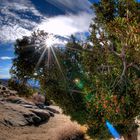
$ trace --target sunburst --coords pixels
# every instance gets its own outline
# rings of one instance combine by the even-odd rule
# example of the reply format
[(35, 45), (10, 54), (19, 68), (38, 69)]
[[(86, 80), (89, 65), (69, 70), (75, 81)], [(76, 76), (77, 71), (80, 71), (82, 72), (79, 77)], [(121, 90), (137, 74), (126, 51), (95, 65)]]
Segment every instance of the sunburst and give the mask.
[[(55, 48), (60, 44), (62, 43), (63, 44), (65, 43), (60, 41), (62, 40), (60, 40), (56, 38), (55, 38), (53, 34), (46, 34), (48, 35), (44, 38), (43, 36), (43, 40), (41, 37), (42, 42), (41, 42), (39, 47), (36, 48), (36, 52), (40, 51), (41, 49), (42, 53), (36, 65), (35, 69), (37, 69), (39, 66), (41, 62), (44, 58), (44, 57), (46, 54), (47, 52), (46, 65), (44, 66), (47, 66), (49, 68), (52, 62), (51, 61), (52, 56), (53, 56), (55, 60), (59, 70), (61, 73), (64, 79), (65, 79), (65, 77), (59, 61), (58, 59), (54, 48)], [(43, 52), (42, 50), (43, 48)]]

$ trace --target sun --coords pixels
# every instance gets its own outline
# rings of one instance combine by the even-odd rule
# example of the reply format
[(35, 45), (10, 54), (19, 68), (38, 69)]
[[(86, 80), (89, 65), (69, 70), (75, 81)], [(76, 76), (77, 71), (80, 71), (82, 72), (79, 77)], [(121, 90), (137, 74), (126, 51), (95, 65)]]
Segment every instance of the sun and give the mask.
[(49, 48), (56, 45), (57, 43), (56, 38), (53, 36), (55, 35), (49, 34), (46, 40), (45, 41), (45, 45), (48, 49)]

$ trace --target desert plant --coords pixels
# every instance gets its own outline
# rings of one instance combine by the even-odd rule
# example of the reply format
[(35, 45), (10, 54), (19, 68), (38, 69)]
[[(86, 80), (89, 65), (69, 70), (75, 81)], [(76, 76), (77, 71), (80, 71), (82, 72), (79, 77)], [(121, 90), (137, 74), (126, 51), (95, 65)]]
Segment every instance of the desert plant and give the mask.
[(34, 94), (34, 90), (33, 90), (31, 86), (30, 88), (30, 86), (23, 83), (17, 80), (13, 79), (9, 79), (8, 83), (8, 87), (13, 90), (16, 90), (18, 95), (21, 96), (26, 96), (27, 97), (32, 96), (33, 92)]
[(67, 123), (61, 126), (59, 126), (56, 128), (54, 128), (55, 134), (54, 139), (57, 140), (87, 140), (85, 139), (85, 135), (84, 133), (80, 128), (80, 127), (77, 123), (67, 122)]

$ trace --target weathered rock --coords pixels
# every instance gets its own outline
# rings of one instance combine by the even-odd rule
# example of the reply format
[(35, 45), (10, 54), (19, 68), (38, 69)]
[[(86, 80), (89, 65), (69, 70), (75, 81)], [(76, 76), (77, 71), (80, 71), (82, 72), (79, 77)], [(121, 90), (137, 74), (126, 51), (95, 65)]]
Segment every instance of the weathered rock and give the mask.
[(20, 105), (26, 108), (29, 108), (38, 109), (38, 107), (34, 105), (24, 104), (22, 104)]
[(36, 103), (36, 104), (32, 102), (26, 100), (17, 96), (14, 95), (16, 95), (16, 91), (9, 90), (8, 88), (1, 85), (0, 86), (0, 123), (1, 125), (12, 126), (22, 126), (33, 125), (37, 126), (48, 121), (50, 117), (54, 117), (55, 112), (56, 113), (58, 114), (60, 112), (53, 108), (49, 107), (45, 105), (41, 102)]
[(19, 105), (14, 104), (10, 103), (6, 103), (2, 104), (0, 102), (0, 112), (4, 112), (0, 114), (0, 124), (2, 124), (8, 126), (20, 126), (33, 125), (37, 126), (48, 121), (50, 117), (50, 114), (46, 111), (41, 110), (37, 109), (34, 109), (30, 110), (26, 108)]
[(8, 102), (18, 104), (31, 105), (35, 105), (31, 102), (27, 101), (22, 98), (15, 96), (9, 96), (11, 97), (7, 97), (6, 100)]
[(23, 114), (26, 114), (31, 113), (29, 111), (19, 106), (8, 103), (5, 103), (1, 104), (0, 102), (0, 112), (2, 112), (0, 115), (0, 120), (1, 124), (3, 124), (7, 126), (23, 126), (28, 125), (28, 123), (24, 117)]
[(37, 116), (41, 118), (41, 122), (44, 122), (49, 120), (50, 116), (50, 114), (46, 111), (38, 109), (34, 109), (36, 110), (31, 110), (31, 112), (32, 112), (37, 115)]
[(17, 92), (13, 90), (11, 90), (6, 87), (2, 85), (0, 85), (0, 97), (5, 97), (12, 96), (16, 96)]
[(31, 125), (35, 125), (36, 126), (40, 124), (41, 122), (41, 118), (37, 116), (34, 114), (23, 114), (23, 115), (30, 126)]
[(52, 118), (53, 116), (54, 118), (54, 113), (53, 113), (49, 111), (48, 112)]
[(46, 106), (45, 105), (44, 109), (48, 110), (54, 113), (59, 114), (60, 112), (50, 107)]

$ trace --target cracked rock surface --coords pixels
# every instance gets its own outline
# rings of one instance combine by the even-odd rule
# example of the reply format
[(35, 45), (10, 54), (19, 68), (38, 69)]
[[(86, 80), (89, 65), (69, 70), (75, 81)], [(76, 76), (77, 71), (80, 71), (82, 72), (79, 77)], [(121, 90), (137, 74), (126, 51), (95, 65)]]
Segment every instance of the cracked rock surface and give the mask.
[(26, 126), (31, 125), (38, 126), (44, 123), (49, 122), (47, 121), (51, 118), (49, 117), (54, 117), (54, 115), (59, 113), (60, 112), (50, 107), (46, 106), (42, 104), (37, 105), (32, 102), (30, 102), (24, 99), (17, 96), (16, 95), (16, 91), (9, 90), (7, 87), (0, 85), (0, 125), (11, 126)]

